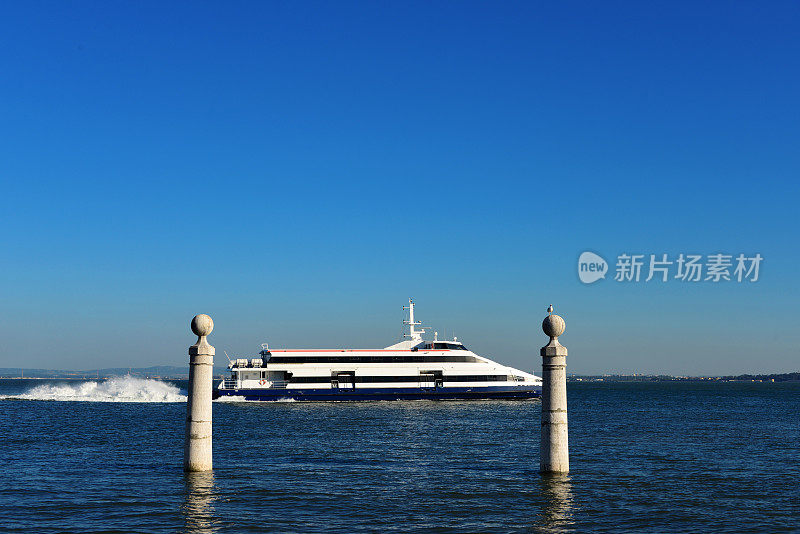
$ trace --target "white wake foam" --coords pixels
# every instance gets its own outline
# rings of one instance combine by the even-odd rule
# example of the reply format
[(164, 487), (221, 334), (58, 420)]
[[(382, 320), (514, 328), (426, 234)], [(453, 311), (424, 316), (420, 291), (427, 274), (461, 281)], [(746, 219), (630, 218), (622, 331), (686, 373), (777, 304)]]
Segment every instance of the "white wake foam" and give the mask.
[(251, 403), (287, 403), (296, 402), (296, 399), (292, 398), (285, 398), (270, 400), (248, 400), (243, 396), (222, 396), (215, 400), (215, 402), (226, 403), (244, 403), (242, 402)]
[(216, 401), (214, 402), (228, 403), (247, 402), (245, 397), (243, 396), (224, 396), (214, 400)]
[(187, 396), (182, 394), (179, 388), (172, 384), (152, 379), (145, 379), (128, 376), (120, 376), (101, 381), (82, 382), (73, 384), (68, 383), (46, 384), (39, 385), (24, 393), (5, 397), (9, 399), (31, 400), (106, 402), (183, 402), (187, 401)]

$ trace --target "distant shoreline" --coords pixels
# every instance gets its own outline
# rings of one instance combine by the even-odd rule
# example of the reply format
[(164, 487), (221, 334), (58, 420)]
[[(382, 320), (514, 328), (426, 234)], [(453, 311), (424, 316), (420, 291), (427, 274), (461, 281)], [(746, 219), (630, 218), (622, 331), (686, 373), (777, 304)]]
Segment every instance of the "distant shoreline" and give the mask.
[(653, 375), (636, 374), (632, 375), (618, 375), (614, 374), (602, 375), (568, 375), (567, 380), (571, 382), (673, 382), (680, 381), (703, 382), (793, 382), (800, 381), (800, 372), (791, 372), (789, 373), (752, 374), (709, 376), (687, 376)]
[[(130, 375), (139, 378), (182, 380), (188, 379), (188, 365), (184, 366), (154, 366), (142, 368), (135, 368), (129, 367), (76, 370), (29, 368), (0, 368), (0, 379), (52, 379), (75, 380), (97, 380)], [(222, 376), (225, 372), (225, 368), (217, 366), (214, 370), (214, 376)]]
[[(117, 368), (83, 371), (50, 370), (40, 369), (0, 368), (0, 379), (35, 380), (55, 379), (64, 380), (101, 380), (128, 375), (138, 378), (162, 380), (188, 380), (188, 369), (178, 367), (160, 366), (148, 368)], [(638, 374), (626, 375), (619, 374), (585, 375), (571, 374), (566, 378), (570, 382), (756, 382), (793, 382), (800, 381), (800, 372), (790, 372), (788, 373), (751, 374), (708, 376), (683, 376)], [(214, 371), (215, 379), (223, 377), (226, 370), (217, 367)]]

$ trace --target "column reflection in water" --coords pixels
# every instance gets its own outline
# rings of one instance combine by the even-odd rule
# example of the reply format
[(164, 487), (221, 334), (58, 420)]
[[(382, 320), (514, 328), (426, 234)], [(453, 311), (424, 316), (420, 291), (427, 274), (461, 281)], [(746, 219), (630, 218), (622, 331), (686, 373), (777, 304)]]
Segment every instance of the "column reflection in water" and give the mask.
[(537, 523), (532, 530), (536, 532), (549, 533), (565, 533), (574, 532), (574, 520), (575, 504), (572, 489), (571, 479), (569, 475), (554, 474), (540, 476), (540, 495), (541, 509)]
[(185, 498), (182, 510), (184, 517), (184, 532), (195, 534), (205, 534), (217, 532), (218, 526), (218, 521), (215, 515), (214, 504), (217, 497), (213, 471), (206, 472), (192, 472), (184, 474), (185, 488)]

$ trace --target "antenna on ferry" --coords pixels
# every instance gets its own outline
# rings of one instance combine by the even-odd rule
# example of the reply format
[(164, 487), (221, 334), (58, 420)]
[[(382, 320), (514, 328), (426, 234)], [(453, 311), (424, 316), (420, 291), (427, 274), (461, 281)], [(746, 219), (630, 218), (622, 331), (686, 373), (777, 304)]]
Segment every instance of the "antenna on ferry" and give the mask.
[(404, 335), (404, 337), (408, 337), (415, 340), (421, 340), (421, 334), (426, 333), (425, 329), (416, 330), (415, 326), (421, 326), (422, 323), (414, 320), (414, 303), (412, 298), (409, 298), (409, 305), (402, 308), (409, 311), (409, 320), (403, 322), (404, 324), (409, 326), (409, 333)]
[(435, 342), (438, 341), (438, 331), (435, 331), (434, 334), (434, 340)]
[(230, 358), (228, 356), (226, 351), (222, 351), (226, 354), (225, 355), (229, 362), (230, 363), (232, 364), (232, 362)]

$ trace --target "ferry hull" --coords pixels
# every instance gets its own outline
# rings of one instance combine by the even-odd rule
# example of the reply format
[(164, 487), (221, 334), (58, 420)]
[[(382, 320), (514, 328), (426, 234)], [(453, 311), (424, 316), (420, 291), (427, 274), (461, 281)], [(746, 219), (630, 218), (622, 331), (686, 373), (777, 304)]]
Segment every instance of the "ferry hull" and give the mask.
[(533, 399), (541, 396), (541, 386), (492, 386), (465, 388), (454, 387), (432, 388), (390, 388), (290, 389), (214, 389), (214, 398), (227, 397), (242, 397), (248, 401), (282, 401), (286, 400), (305, 401), (363, 401), (386, 400), (461, 400), (484, 399)]

